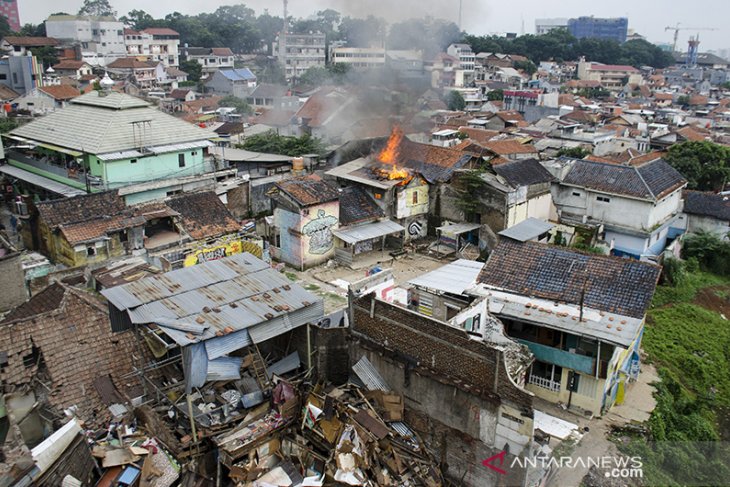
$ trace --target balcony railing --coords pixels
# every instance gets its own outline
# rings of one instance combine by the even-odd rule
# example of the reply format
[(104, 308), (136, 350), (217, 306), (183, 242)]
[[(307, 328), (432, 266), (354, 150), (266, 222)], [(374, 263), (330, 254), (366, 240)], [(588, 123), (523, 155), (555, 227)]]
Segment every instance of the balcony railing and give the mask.
[(531, 374), (528, 379), (528, 383), (549, 390), (553, 392), (560, 392), (560, 383), (547, 378), (536, 376)]

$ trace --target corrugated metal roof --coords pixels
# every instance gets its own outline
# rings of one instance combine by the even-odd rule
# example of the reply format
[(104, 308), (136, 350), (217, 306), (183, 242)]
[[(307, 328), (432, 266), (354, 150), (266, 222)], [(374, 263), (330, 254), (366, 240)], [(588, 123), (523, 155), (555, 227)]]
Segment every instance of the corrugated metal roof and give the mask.
[[(205, 341), (208, 356), (211, 360), (255, 342), (260, 342), (306, 323), (319, 321), (323, 315), (323, 301), (252, 255), (244, 253), (151, 277), (102, 291), (103, 295), (119, 309), (127, 311), (133, 323), (156, 323), (180, 346)], [(191, 336), (189, 330), (196, 331)]]
[(140, 157), (144, 154), (136, 150), (130, 150), (128, 151), (123, 151), (115, 152), (104, 154), (98, 154), (97, 158), (104, 161), (108, 161), (128, 159)]
[(387, 392), (391, 390), (388, 385), (366, 356), (363, 356), (352, 368), (356, 375), (361, 379), (368, 389), (372, 391), (377, 390)]
[(91, 154), (103, 154), (135, 150), (142, 146), (156, 145), (160, 146), (202, 141), (218, 136), (213, 132), (206, 130), (162, 112), (142, 101), (126, 95), (131, 101), (120, 100), (114, 101), (112, 94), (105, 98), (86, 100), (87, 95), (74, 99), (70, 105), (24, 125), (12, 131), (12, 135), (25, 137), (34, 141), (52, 144)]
[(240, 372), (242, 357), (222, 357), (213, 360), (209, 360), (208, 363), (206, 382), (211, 381), (234, 380), (240, 379)]
[(277, 362), (267, 367), (267, 373), (270, 379), (275, 374), (280, 376), (285, 373), (290, 372), (298, 368), (301, 361), (297, 350)]
[(412, 285), (438, 291), (461, 295), (466, 290), (476, 285), (477, 279), (485, 263), (462, 259), (455, 261), (422, 275), (408, 281)]
[(642, 319), (628, 317), (612, 313), (606, 313), (592, 308), (584, 307), (583, 312), (583, 322), (579, 321), (580, 315), (579, 306), (567, 304), (557, 304), (553, 301), (545, 300), (492, 290), (486, 290), (489, 297), (489, 312), (499, 317), (504, 317), (525, 322), (538, 323), (546, 327), (563, 331), (580, 336), (584, 336), (627, 348), (638, 335), (643, 323)]
[(456, 223), (454, 224), (449, 224), (441, 226), (436, 228), (437, 231), (448, 234), (452, 234), (456, 235), (461, 234), (478, 229), (480, 228), (480, 224), (470, 223)]
[(171, 144), (152, 147), (147, 148), (153, 153), (157, 154), (182, 151), (195, 149), (204, 147), (208, 147), (213, 146), (213, 143), (207, 140), (200, 140), (198, 141), (175, 144)]
[(531, 217), (523, 221), (499, 232), (499, 235), (523, 242), (534, 239), (553, 228), (553, 224)]
[(333, 230), (332, 231), (333, 234), (345, 242), (350, 244), (380, 237), (405, 230), (404, 227), (390, 220), (383, 220), (376, 222)]
[(0, 172), (27, 182), (31, 184), (48, 190), (54, 193), (67, 197), (77, 196), (86, 194), (86, 192), (50, 179), (13, 166), (5, 165), (0, 166)]

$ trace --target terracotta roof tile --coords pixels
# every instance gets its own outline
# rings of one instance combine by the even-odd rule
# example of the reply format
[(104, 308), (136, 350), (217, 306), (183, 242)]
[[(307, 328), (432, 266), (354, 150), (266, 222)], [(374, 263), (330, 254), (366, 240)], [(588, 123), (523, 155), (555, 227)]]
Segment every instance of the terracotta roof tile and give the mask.
[(54, 46), (61, 44), (59, 40), (54, 38), (48, 37), (20, 36), (7, 36), (2, 39), (9, 44), (15, 46), (35, 47)]
[(523, 144), (516, 140), (512, 139), (508, 139), (506, 140), (494, 140), (482, 143), (482, 145), (490, 151), (498, 155), (527, 154), (537, 154), (537, 149), (531, 144)]
[(582, 253), (562, 247), (532, 242), (522, 243), (502, 238), (491, 254), (478, 279), (483, 284), (522, 295), (575, 304), (583, 302), (585, 306), (602, 311), (642, 319), (650, 304), (661, 270), (659, 266), (630, 259)]
[(111, 215), (121, 213), (126, 207), (123, 199), (118, 195), (117, 191), (107, 191), (68, 198), (36, 203), (41, 218), (51, 229), (61, 225), (67, 225), (89, 221), (105, 215)]
[(220, 199), (213, 191), (194, 193), (185, 193), (174, 196), (165, 202), (166, 206), (179, 213), (182, 225), (187, 233), (195, 240), (211, 238), (235, 232), (241, 227)]
[(305, 207), (336, 200), (339, 198), (340, 194), (337, 188), (333, 186), (316, 175), (311, 175), (303, 177), (289, 179), (275, 183), (275, 186), (281, 191), (286, 194), (301, 206)]
[(340, 209), (339, 220), (342, 225), (349, 225), (381, 218), (385, 216), (383, 211), (366, 191), (359, 186), (348, 186), (341, 191), (340, 198)]
[(79, 89), (67, 84), (62, 84), (60, 85), (54, 85), (39, 87), (38, 89), (52, 97), (58, 101), (66, 101), (74, 98), (81, 95)]
[(730, 220), (730, 197), (709, 192), (689, 191), (684, 191), (684, 212), (690, 214), (713, 217), (726, 222)]

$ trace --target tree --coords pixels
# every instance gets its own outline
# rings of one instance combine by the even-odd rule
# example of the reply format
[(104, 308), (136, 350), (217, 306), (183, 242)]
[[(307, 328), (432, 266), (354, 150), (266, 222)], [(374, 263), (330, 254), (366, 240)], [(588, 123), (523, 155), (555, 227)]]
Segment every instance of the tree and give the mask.
[(41, 37), (45, 37), (46, 35), (45, 23), (37, 24), (33, 24), (27, 23), (22, 26), (18, 34), (22, 36)]
[(127, 15), (120, 17), (120, 21), (129, 26), (135, 30), (142, 30), (151, 27), (159, 26), (159, 22), (148, 13), (142, 10), (135, 9), (130, 11), (129, 11)]
[(682, 95), (677, 98), (677, 105), (682, 106), (680, 107), (686, 108), (690, 103), (690, 97), (687, 95)]
[(730, 242), (723, 240), (720, 235), (710, 232), (700, 232), (687, 235), (684, 239), (682, 249), (682, 257), (686, 259), (697, 259), (701, 269), (721, 275), (730, 275)]
[(0, 38), (3, 38), (8, 35), (11, 35), (12, 31), (9, 25), (7, 18), (4, 16), (0, 15)]
[(502, 101), (504, 98), (504, 93), (503, 89), (496, 89), (494, 90), (490, 90), (487, 94), (487, 99), (490, 101)]
[(462, 111), (465, 109), (466, 103), (462, 94), (457, 91), (453, 90), (449, 93), (447, 100), (447, 105), (449, 110), (456, 111)]
[(526, 61), (516, 61), (514, 64), (514, 68), (520, 70), (524, 71), (526, 73), (531, 77), (537, 70), (537, 66), (532, 61), (528, 60)]
[(703, 191), (718, 191), (723, 189), (725, 184), (730, 180), (730, 148), (707, 141), (690, 141), (672, 145), (664, 159), (678, 171), (688, 182), (688, 188)]
[(566, 157), (578, 159), (582, 159), (592, 153), (590, 151), (582, 147), (578, 146), (579, 147), (574, 147), (570, 148), (564, 147), (558, 150), (557, 157)]
[(85, 0), (77, 15), (105, 16), (115, 17), (117, 13), (110, 4), (108, 0)]
[(300, 137), (291, 137), (281, 136), (272, 130), (263, 134), (255, 135), (246, 139), (243, 144), (239, 144), (237, 147), (256, 152), (262, 152), (286, 155), (296, 157), (306, 154), (310, 154), (315, 153), (319, 154), (323, 153), (325, 148), (321, 141), (308, 135), (304, 135)]
[(382, 45), (385, 37), (386, 23), (384, 19), (375, 17), (371, 15), (365, 19), (346, 17), (342, 20), (338, 28), (339, 35), (340, 39), (345, 41), (348, 47), (369, 47), (372, 45)]
[(198, 61), (194, 60), (186, 60), (180, 62), (180, 69), (188, 74), (188, 81), (198, 82), (202, 75), (202, 67)]
[(222, 98), (219, 102), (219, 106), (224, 107), (230, 107), (235, 108), (237, 113), (244, 115), (253, 113), (253, 110), (249, 104), (243, 99), (236, 97), (232, 95), (229, 95)]

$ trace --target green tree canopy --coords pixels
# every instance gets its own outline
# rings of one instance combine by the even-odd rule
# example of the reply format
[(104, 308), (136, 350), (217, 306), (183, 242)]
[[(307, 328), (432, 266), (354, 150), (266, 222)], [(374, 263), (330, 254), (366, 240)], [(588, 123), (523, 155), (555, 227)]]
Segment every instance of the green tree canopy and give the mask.
[(466, 106), (465, 100), (461, 93), (452, 89), (447, 98), (447, 105), (449, 110), (458, 111), (463, 111)]
[(188, 81), (198, 82), (202, 75), (202, 67), (198, 61), (194, 60), (186, 60), (180, 62), (180, 69), (188, 74)]
[(552, 60), (559, 62), (575, 60), (583, 56), (588, 60), (610, 64), (626, 64), (638, 67), (646, 65), (658, 68), (665, 68), (675, 63), (671, 54), (644, 40), (633, 40), (620, 44), (616, 41), (587, 38), (578, 39), (573, 36), (565, 29), (555, 29), (544, 35), (525, 35), (512, 39), (494, 36), (482, 36), (466, 35), (464, 39), (472, 48), (473, 52), (499, 52), (509, 54), (516, 54), (525, 56), (535, 63)]
[(566, 157), (578, 159), (582, 159), (592, 153), (590, 151), (582, 147), (576, 147), (568, 148), (564, 147), (559, 149), (557, 153), (557, 157)]
[(105, 16), (110, 16), (115, 17), (117, 13), (111, 5), (108, 0), (85, 0), (77, 15)]
[(243, 99), (232, 95), (228, 95), (219, 100), (219, 106), (224, 107), (231, 107), (235, 108), (237, 113), (242, 114), (249, 114), (253, 113), (251, 106)]
[(296, 157), (306, 154), (310, 154), (315, 153), (320, 154), (324, 152), (324, 146), (321, 141), (308, 135), (304, 135), (300, 137), (291, 137), (281, 136), (272, 130), (266, 133), (252, 136), (246, 139), (243, 144), (238, 145), (237, 147), (252, 151), (279, 154)]
[(490, 90), (487, 94), (487, 99), (490, 101), (502, 101), (504, 98), (504, 93), (503, 89), (496, 89), (494, 90)]
[(724, 186), (730, 179), (730, 148), (707, 141), (691, 141), (673, 145), (664, 159), (686, 178), (688, 182), (688, 188), (703, 191), (715, 191), (722, 190)]

